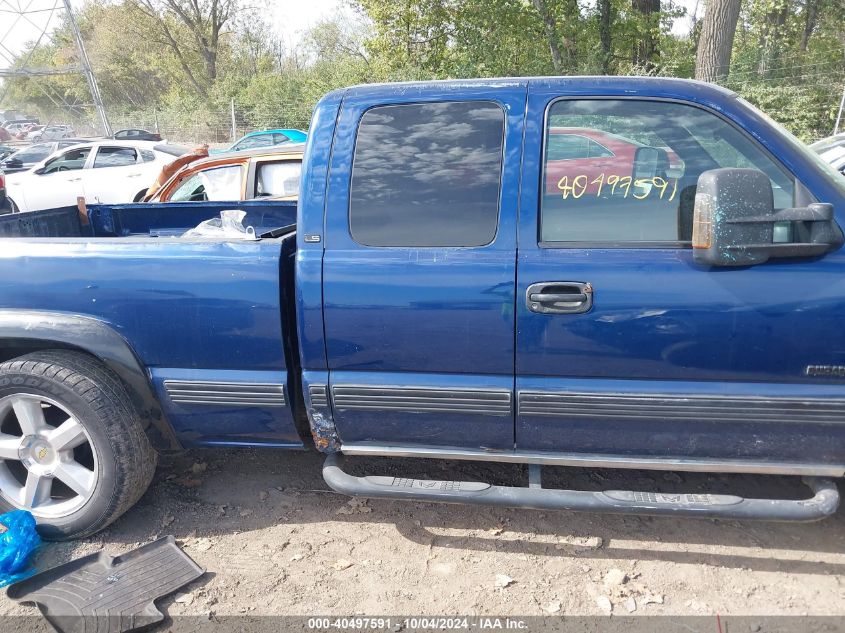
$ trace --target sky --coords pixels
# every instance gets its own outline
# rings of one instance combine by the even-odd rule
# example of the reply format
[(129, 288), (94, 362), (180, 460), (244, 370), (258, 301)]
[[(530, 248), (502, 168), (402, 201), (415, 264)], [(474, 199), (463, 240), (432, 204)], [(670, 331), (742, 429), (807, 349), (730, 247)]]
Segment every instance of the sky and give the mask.
[[(27, 42), (37, 39), (46, 25), (54, 26), (59, 23), (60, 11), (51, 14), (50, 10), (55, 6), (62, 7), (62, 0), (0, 0), (0, 68), (8, 67), (13, 56), (19, 53)], [(295, 45), (304, 31), (324, 17), (335, 15), (342, 7), (342, 0), (269, 0), (268, 5), (273, 7), (273, 24), (288, 46)], [(677, 34), (687, 34), (690, 29), (690, 19), (688, 17), (677, 21), (673, 29)], [(32, 10), (40, 11), (15, 22), (14, 9), (28, 6)], [(698, 0), (674, 0), (678, 4), (685, 7), (690, 12), (699, 7), (698, 12), (703, 12)], [(71, 5), (78, 8), (85, 0), (71, 0)]]
[[(47, 24), (53, 29), (60, 21), (61, 11), (49, 12), (55, 6), (62, 7), (62, 0), (0, 0), (0, 68), (8, 68), (12, 54), (19, 54), (27, 42), (37, 39)], [(338, 12), (342, 4), (341, 0), (269, 0), (267, 5), (273, 7), (273, 22), (278, 32), (289, 46), (295, 44), (303, 32), (324, 17), (330, 17)], [(26, 19), (20, 19), (15, 23), (17, 16), (14, 12), (26, 6), (39, 12), (26, 15)], [(84, 4), (84, 0), (71, 0), (71, 5), (76, 9)]]

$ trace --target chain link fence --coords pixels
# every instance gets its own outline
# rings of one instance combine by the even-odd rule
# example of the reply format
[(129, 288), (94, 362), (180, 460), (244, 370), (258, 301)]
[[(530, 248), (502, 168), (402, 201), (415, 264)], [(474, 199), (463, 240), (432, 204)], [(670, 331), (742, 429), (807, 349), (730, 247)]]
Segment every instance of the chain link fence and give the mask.
[(205, 110), (190, 112), (170, 110), (146, 110), (123, 113), (109, 113), (109, 119), (113, 131), (129, 128), (140, 128), (159, 133), (163, 139), (182, 144), (202, 144), (219, 145), (232, 143), (246, 133), (258, 130), (277, 128), (289, 128), (307, 130), (310, 119), (312, 104), (284, 104), (274, 107), (261, 107), (249, 108), (237, 107), (220, 110)]

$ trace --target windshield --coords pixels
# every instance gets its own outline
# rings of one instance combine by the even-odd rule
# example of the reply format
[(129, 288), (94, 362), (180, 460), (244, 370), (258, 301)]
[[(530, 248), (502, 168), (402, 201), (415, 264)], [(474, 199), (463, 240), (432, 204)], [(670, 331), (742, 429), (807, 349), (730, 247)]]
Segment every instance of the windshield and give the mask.
[(28, 148), (20, 150), (11, 155), (8, 159), (17, 159), (24, 163), (33, 163), (38, 162), (48, 157), (52, 152), (53, 145), (49, 144), (45, 144), (41, 145), (34, 145)]

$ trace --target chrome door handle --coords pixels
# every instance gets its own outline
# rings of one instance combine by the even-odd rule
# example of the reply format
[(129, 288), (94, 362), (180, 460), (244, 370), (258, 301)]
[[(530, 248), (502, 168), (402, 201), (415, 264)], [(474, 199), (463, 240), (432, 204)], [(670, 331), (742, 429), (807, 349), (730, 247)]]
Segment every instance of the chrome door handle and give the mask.
[(526, 291), (526, 303), (529, 311), (541, 314), (575, 314), (588, 312), (592, 308), (593, 302), (593, 289), (591, 283), (573, 282), (539, 282), (529, 286)]

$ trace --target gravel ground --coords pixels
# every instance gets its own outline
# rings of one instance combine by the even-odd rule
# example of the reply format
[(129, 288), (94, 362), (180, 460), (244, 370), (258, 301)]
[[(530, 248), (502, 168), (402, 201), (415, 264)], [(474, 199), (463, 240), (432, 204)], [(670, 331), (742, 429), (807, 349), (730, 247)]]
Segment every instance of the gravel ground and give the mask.
[[(765, 630), (754, 619), (777, 615), (845, 615), (845, 513), (812, 524), (784, 524), (547, 512), (372, 500), (352, 500), (328, 490), (320, 476), (321, 457), (317, 454), (245, 450), (209, 450), (163, 458), (153, 484), (140, 503), (106, 531), (83, 541), (45, 545), (36, 562), (41, 569), (102, 549), (115, 555), (170, 533), (208, 573), (180, 593), (159, 602), (170, 616), (193, 614), (208, 620), (230, 615), (486, 614), (522, 616), (563, 615), (748, 615), (742, 630)], [(558, 484), (594, 488), (735, 491), (762, 496), (796, 495), (802, 492), (793, 478), (718, 477), (638, 471), (617, 472), (570, 469), (555, 477)], [(456, 467), (468, 478), (508, 481), (525, 477), (520, 468), (473, 464), (453, 465), (421, 460), (412, 463), (420, 474), (443, 479)], [(408, 465), (389, 460), (359, 460), (357, 465), (381, 473), (407, 471)], [(36, 614), (31, 606), (14, 604), (0, 597), (0, 615)]]

